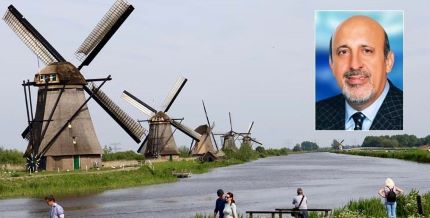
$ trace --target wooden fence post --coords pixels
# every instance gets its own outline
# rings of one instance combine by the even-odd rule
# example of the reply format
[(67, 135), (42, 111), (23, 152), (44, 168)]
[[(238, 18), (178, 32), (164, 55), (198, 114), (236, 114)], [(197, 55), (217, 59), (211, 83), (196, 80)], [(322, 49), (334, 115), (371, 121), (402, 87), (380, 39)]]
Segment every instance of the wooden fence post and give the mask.
[(423, 211), (421, 197), (420, 195), (417, 195), (416, 199), (417, 203), (417, 206), (418, 212), (421, 216), (422, 215), (424, 214)]

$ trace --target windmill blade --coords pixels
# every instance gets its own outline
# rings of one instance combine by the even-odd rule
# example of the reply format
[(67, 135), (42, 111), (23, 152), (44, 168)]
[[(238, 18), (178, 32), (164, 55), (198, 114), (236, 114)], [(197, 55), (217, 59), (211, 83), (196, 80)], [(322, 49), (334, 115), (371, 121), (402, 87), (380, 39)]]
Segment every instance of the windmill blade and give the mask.
[(147, 145), (148, 139), (148, 134), (143, 141), (141, 145), (138, 149), (137, 151), (138, 153), (142, 153), (142, 155), (145, 151)]
[(121, 96), (122, 100), (123, 99), (138, 109), (142, 112), (150, 117), (154, 116), (157, 111), (147, 104), (142, 101), (125, 90), (124, 90)]
[(180, 92), (184, 86), (187, 81), (187, 79), (181, 76), (180, 76), (171, 90), (165, 100), (163, 104), (162, 111), (166, 113), (169, 109)]
[(30, 141), (30, 135), (31, 137), (30, 133), (30, 129), (32, 126), (32, 124), (31, 124), (27, 126), (25, 130), (21, 133), (22, 138), (27, 140)]
[(250, 133), (252, 128), (254, 124), (254, 122), (253, 120), (248, 129), (248, 135)]
[(233, 132), (232, 121), (231, 117), (231, 113), (229, 111), (229, 118), (230, 122), (231, 132)]
[(24, 17), (13, 5), (10, 5), (7, 10), (3, 18), (3, 19), (7, 24), (26, 45), (27, 47), (31, 49), (36, 56), (46, 65), (55, 62), (66, 61), (49, 43)]
[(210, 126), (210, 122), (208, 116), (206, 108), (203, 99), (202, 102), (205, 114), (207, 122), (207, 125)]
[(215, 126), (215, 122), (213, 122), (213, 125), (211, 127), (211, 132), (210, 130), (211, 134), (211, 135), (217, 149), (218, 152), (219, 150), (215, 137), (215, 136), (212, 130), (213, 130)]
[(263, 145), (263, 144), (259, 142), (255, 139), (251, 139), (252, 141), (258, 144)]
[(146, 130), (136, 121), (127, 114), (117, 105), (104, 93), (100, 90), (98, 90), (94, 83), (89, 83), (88, 87), (84, 85), (84, 89), (89, 95), (93, 95), (94, 100), (122, 127), (136, 142), (136, 143), (140, 143), (141, 140), (145, 134), (147, 130)]
[(124, 0), (117, 0), (114, 4), (105, 15), (99, 22), (93, 30), (80, 46), (75, 53), (76, 58), (82, 62), (78, 68), (79, 69), (90, 64), (91, 62), (109, 40), (119, 28), (122, 24), (132, 12), (135, 8)]
[(193, 130), (174, 120), (170, 120), (171, 125), (173, 125), (173, 126), (181, 131), (198, 142), (200, 141), (200, 139), (201, 135)]
[(192, 139), (189, 150), (188, 154), (190, 155), (192, 152), (194, 141), (194, 139)]
[[(234, 141), (237, 141), (239, 138), (241, 136), (243, 140), (243, 136), (241, 135), (240, 134), (238, 135), (234, 138)], [(234, 137), (234, 136), (233, 135), (233, 137)]]

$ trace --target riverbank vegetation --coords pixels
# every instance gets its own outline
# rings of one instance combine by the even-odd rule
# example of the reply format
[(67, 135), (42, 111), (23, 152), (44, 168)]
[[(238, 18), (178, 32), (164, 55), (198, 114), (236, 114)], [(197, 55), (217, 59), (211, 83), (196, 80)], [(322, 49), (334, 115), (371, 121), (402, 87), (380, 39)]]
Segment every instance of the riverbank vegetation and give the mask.
[(0, 165), (5, 164), (24, 164), (25, 162), (25, 158), (23, 158), (23, 153), (15, 149), (6, 149), (2, 147), (0, 147)]
[(320, 148), (319, 147), (315, 142), (305, 141), (304, 141), (300, 144), (296, 144), (293, 149), (293, 151), (316, 151)]
[(418, 138), (418, 137), (414, 135), (403, 134), (401, 135), (395, 135), (387, 136), (389, 135), (379, 136), (366, 136), (362, 144), (362, 147), (382, 147), (386, 148), (407, 147), (417, 147), (430, 144), (430, 135), (427, 136), (422, 138)]
[[(385, 207), (383, 201), (379, 198), (372, 198), (368, 199), (362, 199), (354, 201), (351, 201), (345, 206), (343, 208), (334, 210), (332, 217), (337, 218), (351, 218), (374, 217), (386, 217), (386, 212)], [(397, 205), (397, 217), (430, 217), (430, 192), (422, 195), (422, 199), (423, 215), (419, 214), (416, 198), (417, 200), (418, 191), (412, 190), (411, 192), (405, 195), (398, 196)]]
[(178, 179), (172, 175), (172, 171), (183, 171), (195, 173), (206, 173), (210, 168), (219, 167), (242, 163), (241, 161), (227, 159), (222, 161), (200, 163), (196, 161), (171, 161), (146, 164), (141, 167), (132, 169), (127, 168), (116, 170), (84, 171), (62, 172), (63, 173), (49, 172), (42, 172), (30, 175), (21, 172), (20, 176), (0, 178), (0, 198), (23, 197), (42, 197), (48, 194), (53, 194), (57, 196), (79, 195), (97, 192), (112, 189), (138, 186), (174, 182)]
[(103, 149), (102, 161), (107, 161), (126, 160), (136, 160), (140, 161), (144, 160), (144, 156), (135, 152), (131, 150), (128, 151), (114, 152), (110, 146), (105, 146)]
[(163, 183), (175, 182), (178, 179), (172, 175), (172, 171), (179, 172), (190, 172), (195, 174), (206, 173), (212, 168), (244, 163), (258, 158), (262, 155), (267, 156), (271, 154), (286, 154), (285, 149), (281, 151), (274, 149), (255, 151), (250, 146), (241, 146), (240, 150), (235, 152), (228, 150), (224, 151), (225, 157), (218, 161), (210, 162), (201, 162), (197, 160), (191, 159), (175, 161), (155, 162), (142, 162), (142, 166), (131, 168), (91, 170), (87, 170), (64, 172), (42, 172), (30, 174), (23, 172), (15, 172), (11, 174), (4, 174), (0, 176), (0, 199), (18, 197), (35, 197), (40, 198), (46, 195), (51, 194), (58, 196), (69, 196), (82, 195), (99, 192), (111, 189), (131, 187)]
[(357, 155), (364, 156), (368, 156), (384, 158), (390, 158), (399, 159), (418, 162), (421, 163), (430, 163), (430, 152), (426, 150), (414, 149), (406, 149), (404, 150), (362, 150), (336, 151), (336, 153), (344, 154)]

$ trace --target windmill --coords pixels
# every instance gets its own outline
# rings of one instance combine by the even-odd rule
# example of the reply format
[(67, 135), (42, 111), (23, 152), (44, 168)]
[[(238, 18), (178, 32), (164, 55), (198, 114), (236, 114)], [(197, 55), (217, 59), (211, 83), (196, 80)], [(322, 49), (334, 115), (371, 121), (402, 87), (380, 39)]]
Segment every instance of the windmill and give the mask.
[(180, 77), (175, 84), (166, 98), (160, 111), (158, 111), (153, 108), (128, 92), (125, 89), (121, 97), (126, 101), (138, 109), (149, 117), (148, 124), (149, 122), (149, 131), (147, 136), (143, 141), (137, 152), (144, 154), (145, 157), (152, 158), (171, 158), (169, 159), (177, 158), (179, 154), (173, 135), (172, 126), (181, 131), (198, 142), (200, 139), (201, 135), (193, 130), (183, 125), (175, 119), (170, 118), (167, 114), (168, 111), (184, 86), (187, 81), (187, 78)]
[(236, 147), (235, 140), (237, 139), (238, 133), (234, 131), (233, 130), (231, 115), (230, 111), (229, 113), (230, 129), (231, 130), (227, 132), (222, 134), (214, 134), (216, 135), (220, 135), (222, 140), (221, 140), (223, 145), (222, 146), (222, 150), (229, 149), (234, 150), (232, 151), (236, 151), (239, 149)]
[[(191, 154), (193, 155), (200, 156), (205, 154), (208, 152), (215, 154), (219, 151), (218, 146), (216, 142), (215, 137), (212, 131), (215, 125), (215, 123), (210, 124), (210, 123), (206, 108), (203, 100), (202, 99), (203, 108), (205, 113), (207, 124), (203, 125), (201, 125), (194, 130), (198, 133), (201, 134), (200, 141), (194, 143), (194, 145), (193, 146), (194, 139), (192, 142), (193, 147), (190, 150)], [(215, 149), (212, 142), (212, 138), (216, 147), (216, 151)]]
[[(145, 129), (123, 111), (104, 93), (100, 89), (111, 77), (96, 79), (86, 79), (80, 72), (81, 68), (90, 64), (95, 57), (135, 8), (123, 0), (117, 0), (90, 34), (84, 41), (75, 53), (77, 58), (82, 63), (77, 67), (65, 60), (54, 48), (26, 19), (12, 4), (8, 8), (3, 19), (18, 36), (46, 66), (34, 76), (34, 81), (23, 81), (27, 114), (28, 126), (21, 135), (29, 141), (24, 155), (27, 159), (27, 166), (30, 171), (37, 171), (39, 167), (48, 170), (78, 169), (85, 165), (90, 167), (101, 162), (102, 149), (98, 140), (87, 105), (88, 100), (94, 99), (138, 144), (145, 135)], [(38, 87), (36, 107), (34, 115), (31, 97), (31, 86)], [(84, 91), (88, 94), (89, 98), (85, 97)], [(102, 82), (97, 86), (95, 82)]]
[(254, 138), (251, 138), (251, 131), (254, 124), (254, 121), (252, 121), (249, 127), (247, 132), (245, 133), (238, 133), (238, 135), (243, 138), (241, 138), (242, 142), (241, 144), (244, 145), (246, 145), (252, 148), (252, 146), (253, 142), (254, 142), (261, 145), (263, 144), (259, 142)]
[(339, 142), (338, 140), (334, 140), (334, 145), (336, 150), (338, 150), (342, 151), (344, 146), (342, 143), (344, 142), (344, 139), (343, 139)]

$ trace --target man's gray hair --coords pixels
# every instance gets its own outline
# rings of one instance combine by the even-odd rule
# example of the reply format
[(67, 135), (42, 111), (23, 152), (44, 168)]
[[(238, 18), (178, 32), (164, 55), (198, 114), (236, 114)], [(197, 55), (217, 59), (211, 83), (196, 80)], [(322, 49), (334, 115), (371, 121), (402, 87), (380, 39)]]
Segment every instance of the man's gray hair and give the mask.
[(298, 188), (297, 191), (297, 193), (298, 195), (303, 194), (303, 189), (302, 188)]

